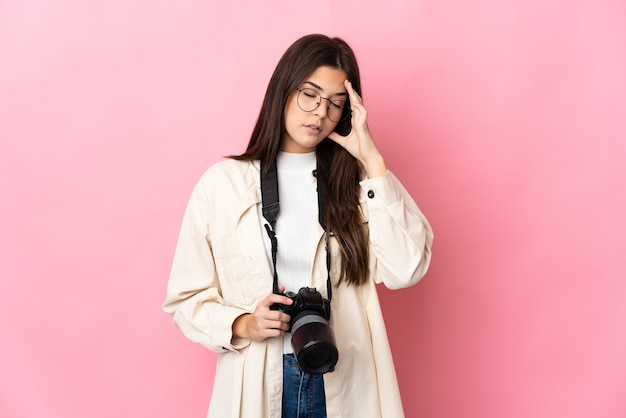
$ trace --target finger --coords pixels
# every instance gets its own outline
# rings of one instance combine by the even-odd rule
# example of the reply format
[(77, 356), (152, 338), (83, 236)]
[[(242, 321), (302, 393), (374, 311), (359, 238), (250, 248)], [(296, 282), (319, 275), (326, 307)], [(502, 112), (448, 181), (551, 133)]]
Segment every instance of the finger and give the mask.
[(280, 315), (278, 319), (281, 322), (287, 325), (287, 327), (291, 319), (291, 316), (285, 313), (281, 312), (280, 311)]
[(272, 328), (267, 328), (259, 332), (259, 341), (262, 341), (268, 338), (280, 337), (280, 336), (284, 335), (285, 331), (280, 329)]
[(270, 321), (268, 322), (267, 323), (267, 327), (271, 329), (275, 329), (283, 331), (287, 331), (289, 328), (289, 323), (287, 323), (280, 321)]
[(270, 294), (265, 300), (267, 301), (270, 306), (276, 303), (286, 305), (290, 305), (294, 302), (291, 299), (283, 295), (275, 294)]
[(287, 323), (289, 322), (291, 318), (288, 314), (278, 310), (267, 310), (263, 316), (266, 320), (273, 321), (278, 321)]
[(362, 99), (353, 87), (351, 82), (349, 80), (345, 80), (344, 84), (345, 84), (346, 88), (348, 91), (349, 98), (352, 106), (353, 105), (357, 104), (362, 104)]
[(257, 304), (257, 308), (265, 309), (269, 309), (274, 303), (289, 305), (292, 303), (291, 299), (281, 294), (275, 294), (271, 293)]

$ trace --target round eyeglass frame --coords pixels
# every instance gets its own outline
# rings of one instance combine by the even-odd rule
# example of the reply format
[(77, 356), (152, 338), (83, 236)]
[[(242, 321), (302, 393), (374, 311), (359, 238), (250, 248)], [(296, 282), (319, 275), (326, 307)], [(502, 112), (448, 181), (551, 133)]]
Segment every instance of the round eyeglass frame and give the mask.
[[(346, 110), (349, 109), (349, 100), (344, 101), (344, 106), (341, 110), (341, 114), (338, 120), (334, 120), (331, 116), (330, 105), (332, 104), (336, 106), (334, 101), (328, 98), (321, 96), (316, 90), (309, 88), (305, 87), (303, 88), (295, 88), (298, 92), (297, 99), (297, 104), (300, 109), (305, 112), (312, 112), (318, 108), (321, 104), (323, 99), (328, 102), (327, 111), (327, 116), (331, 121), (335, 123), (339, 123), (345, 120), (350, 116), (351, 112)], [(305, 90), (314, 94), (318, 97), (317, 104), (313, 108), (308, 110), (303, 107), (300, 102), (300, 96)]]

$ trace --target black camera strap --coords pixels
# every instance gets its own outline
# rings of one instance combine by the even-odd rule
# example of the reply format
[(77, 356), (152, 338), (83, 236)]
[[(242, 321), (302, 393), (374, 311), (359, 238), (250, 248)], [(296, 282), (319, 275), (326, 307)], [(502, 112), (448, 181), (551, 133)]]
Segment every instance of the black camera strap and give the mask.
[[(277, 241), (276, 234), (274, 230), (276, 222), (280, 209), (278, 190), (278, 183), (277, 164), (275, 162), (269, 166), (266, 173), (264, 161), (262, 159), (260, 169), (262, 200), (262, 211), (263, 215), (269, 224), (264, 225), (271, 242), (271, 251), (274, 270), (273, 285), (273, 293), (278, 294), (278, 276), (276, 267), (277, 247)], [(330, 252), (328, 246), (328, 236), (325, 207), (326, 197), (326, 182), (322, 172), (316, 169), (317, 183), (318, 207), (318, 220), (324, 231), (327, 272), (327, 294), (329, 302), (332, 298), (332, 287), (330, 277), (330, 269), (331, 261)]]

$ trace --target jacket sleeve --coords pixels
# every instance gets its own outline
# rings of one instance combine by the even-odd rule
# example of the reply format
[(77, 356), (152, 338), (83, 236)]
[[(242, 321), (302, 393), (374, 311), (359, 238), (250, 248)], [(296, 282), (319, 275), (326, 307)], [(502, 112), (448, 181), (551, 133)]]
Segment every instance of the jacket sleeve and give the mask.
[(207, 180), (203, 177), (193, 190), (183, 220), (176, 249), (167, 289), (166, 299), (163, 305), (163, 310), (173, 316), (173, 320), (187, 338), (217, 353), (237, 350), (249, 345), (250, 341), (238, 339), (233, 342), (232, 325), (237, 317), (247, 312), (239, 308), (226, 305), (222, 297), (219, 280), (211, 247), (210, 228), (208, 217), (210, 203), (203, 182)]
[(370, 242), (370, 271), (376, 283), (382, 283), (390, 289), (396, 289), (408, 287), (418, 282), (425, 274), (430, 264), (433, 233), (429, 223), (407, 191), (397, 178), (389, 170), (383, 177), (361, 180), (361, 207), (368, 222)]

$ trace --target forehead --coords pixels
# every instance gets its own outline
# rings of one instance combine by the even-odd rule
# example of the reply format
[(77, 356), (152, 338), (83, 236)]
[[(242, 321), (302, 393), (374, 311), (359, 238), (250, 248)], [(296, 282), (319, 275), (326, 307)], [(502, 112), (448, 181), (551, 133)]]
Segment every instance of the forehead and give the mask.
[(329, 94), (346, 93), (344, 82), (347, 78), (346, 74), (343, 70), (336, 68), (324, 66), (319, 67), (306, 77), (303, 83), (311, 85), (322, 92)]

